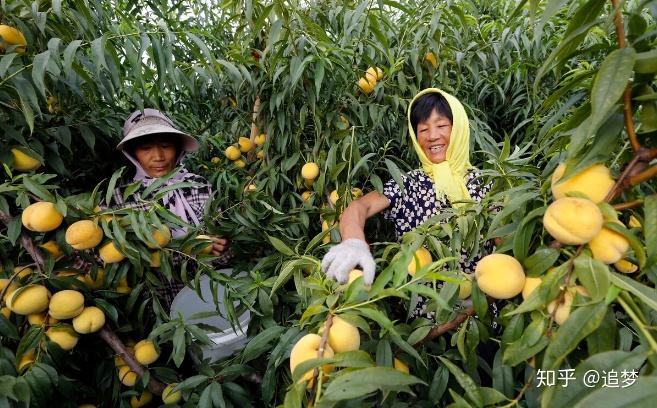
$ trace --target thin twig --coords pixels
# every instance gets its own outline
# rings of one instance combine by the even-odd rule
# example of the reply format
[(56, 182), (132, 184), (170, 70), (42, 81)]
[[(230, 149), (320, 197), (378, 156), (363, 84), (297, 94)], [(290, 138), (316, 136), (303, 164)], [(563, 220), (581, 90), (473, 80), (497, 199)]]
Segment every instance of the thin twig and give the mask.
[(613, 205), (613, 208), (618, 211), (621, 211), (638, 207), (642, 205), (644, 201), (643, 199), (639, 199), (628, 202), (622, 203), (621, 203)]

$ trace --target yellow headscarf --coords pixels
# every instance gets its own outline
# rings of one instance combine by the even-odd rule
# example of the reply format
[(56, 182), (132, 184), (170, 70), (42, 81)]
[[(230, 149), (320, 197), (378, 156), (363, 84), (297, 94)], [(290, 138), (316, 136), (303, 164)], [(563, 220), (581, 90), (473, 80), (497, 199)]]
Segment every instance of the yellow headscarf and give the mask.
[[(465, 184), (464, 178), (468, 169), (472, 167), (469, 161), (469, 143), (470, 133), (468, 117), (463, 106), (457, 98), (437, 88), (427, 88), (418, 93), (410, 103), (408, 111), (408, 127), (414, 148), (421, 162), (423, 171), (433, 179), (437, 198), (441, 199), (446, 195), (453, 207), (460, 207), (466, 203), (456, 203), (456, 201), (472, 200)], [(450, 141), (447, 149), (445, 161), (437, 164), (430, 161), (419, 144), (411, 123), (411, 109), (419, 97), (430, 93), (440, 93), (446, 100), (451, 108), (453, 119)]]

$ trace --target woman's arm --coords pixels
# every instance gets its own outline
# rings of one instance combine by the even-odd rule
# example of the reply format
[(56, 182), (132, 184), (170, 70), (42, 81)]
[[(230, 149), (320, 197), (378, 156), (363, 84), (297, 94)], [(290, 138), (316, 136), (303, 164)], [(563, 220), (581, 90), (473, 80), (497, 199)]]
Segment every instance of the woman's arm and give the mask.
[(389, 198), (375, 191), (372, 191), (361, 198), (350, 203), (342, 214), (339, 225), (341, 237), (343, 241), (349, 239), (354, 238), (366, 241), (364, 233), (365, 221), (372, 216), (388, 208), (390, 204)]

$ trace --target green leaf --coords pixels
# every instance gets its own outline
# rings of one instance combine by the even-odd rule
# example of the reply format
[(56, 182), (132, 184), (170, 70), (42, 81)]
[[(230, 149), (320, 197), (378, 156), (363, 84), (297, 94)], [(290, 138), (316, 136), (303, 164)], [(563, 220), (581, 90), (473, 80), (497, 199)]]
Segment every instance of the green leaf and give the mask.
[(439, 294), (433, 289), (427, 286), (420, 284), (410, 284), (405, 287), (411, 292), (416, 293), (430, 299), (434, 300), (440, 309), (449, 310), (451, 309), (445, 300), (439, 296)]
[(552, 269), (542, 277), (543, 281), (517, 308), (506, 314), (506, 316), (513, 316), (521, 313), (525, 313), (542, 307), (546, 302), (546, 300), (554, 298), (551, 293), (559, 287), (559, 283), (568, 271), (568, 264), (566, 263)]
[(0, 78), (4, 77), (8, 69), (11, 65), (15, 57), (19, 55), (20, 54), (14, 53), (9, 53), (0, 58)]
[(63, 54), (63, 60), (62, 67), (64, 71), (67, 75), (71, 75), (71, 66), (77, 50), (83, 42), (80, 40), (74, 40), (67, 46)]
[[(489, 229), (489, 231), (493, 231), (505, 218), (511, 214), (515, 213), (518, 209), (529, 201), (534, 199), (537, 195), (537, 191), (531, 191), (518, 195), (511, 199), (509, 203), (505, 205), (503, 209), (497, 213), (491, 222)], [(534, 211), (526, 216), (524, 222), (531, 219), (537, 216), (537, 214), (531, 214), (538, 211), (534, 209)]]
[(434, 373), (432, 381), (429, 387), (428, 395), (435, 401), (440, 400), (447, 388), (449, 377), (449, 371), (443, 364), (437, 367)]
[[(296, 85), (300, 78), (305, 68), (315, 57), (314, 55), (309, 55), (304, 58), (302, 62), (295, 67), (294, 72), (291, 72), (288, 87), (289, 85), (289, 89), (293, 89)], [(291, 70), (293, 66), (291, 63)]]
[(578, 153), (591, 135), (595, 134), (602, 123), (607, 117), (611, 111), (616, 106), (633, 74), (633, 67), (636, 54), (633, 48), (628, 47), (612, 51), (605, 59), (601, 65), (592, 88), (591, 95), (591, 114), (589, 118), (576, 129), (571, 138), (571, 143), (568, 149), (568, 156), (572, 157)]
[(616, 113), (611, 115), (607, 121), (598, 129), (596, 134), (589, 147), (582, 152), (566, 160), (566, 170), (561, 179), (563, 181), (591, 166), (597, 163), (606, 162), (610, 156), (617, 153), (619, 137), (624, 128), (624, 119), (622, 113)]
[(15, 340), (20, 340), (20, 338), (17, 327), (8, 319), (4, 315), (0, 315), (0, 334), (5, 337)]
[(212, 403), (214, 407), (222, 408), (226, 408), (226, 403), (224, 399), (222, 387), (219, 382), (213, 382), (210, 386), (210, 391)]
[(12, 218), (9, 222), (7, 226), (7, 236), (12, 245), (16, 245), (16, 242), (20, 235), (22, 230), (22, 222), (21, 218), (17, 216), (17, 217)]
[[(273, 285), (269, 296), (273, 296), (276, 291), (291, 278), (293, 273), (297, 268), (300, 264), (304, 264), (306, 262), (297, 259), (297, 260), (288, 261), (284, 264)], [(274, 246), (279, 245), (291, 252), (291, 249), (286, 246), (279, 240), (273, 237), (269, 236), (270, 241)], [(275, 245), (274, 240), (278, 241)]]
[(241, 361), (244, 363), (253, 360), (269, 349), (269, 344), (274, 340), (280, 337), (280, 335), (284, 332), (285, 328), (280, 326), (272, 326), (259, 333), (251, 339), (245, 347), (241, 354)]
[(580, 307), (575, 310), (553, 336), (545, 352), (543, 363), (543, 369), (558, 369), (560, 364), (577, 345), (585, 338), (599, 327), (607, 311), (607, 306), (603, 301), (598, 303)]
[(404, 188), (402, 173), (395, 163), (388, 159), (385, 159), (385, 163), (388, 170), (390, 174), (395, 181), (399, 187), (402, 194), (404, 194), (405, 189)]
[(541, 275), (555, 264), (561, 253), (555, 248), (540, 248), (522, 262), (526, 272), (527, 277), (537, 277)]
[(601, 262), (585, 254), (580, 254), (574, 261), (574, 274), (580, 282), (587, 290), (591, 298), (594, 302), (603, 299), (606, 295), (610, 285), (609, 278), (609, 267)]
[[(537, 91), (540, 84), (540, 80), (546, 72), (550, 71), (555, 65), (562, 63), (567, 59), (572, 58), (572, 54), (578, 47), (585, 38), (589, 30), (597, 24), (596, 20), (605, 3), (603, 0), (590, 0), (585, 3), (581, 4), (576, 12), (569, 20), (568, 26), (559, 44), (553, 50), (540, 68), (536, 76), (534, 84), (534, 90)], [(554, 10), (555, 7), (561, 8), (559, 2), (564, 0), (553, 0), (546, 8), (546, 10)], [(538, 31), (539, 36), (534, 40), (538, 42), (540, 37), (540, 31)]]
[(22, 77), (14, 77), (13, 81), (18, 92), (20, 102), (21, 106), (21, 110), (30, 130), (30, 133), (34, 132), (34, 109), (38, 109), (38, 104), (36, 94), (31, 83)]
[(29, 177), (23, 177), (23, 183), (26, 189), (35, 195), (42, 200), (54, 203), (56, 201), (55, 196), (51, 193), (43, 186), (35, 182)]
[(185, 356), (186, 347), (185, 338), (185, 331), (184, 326), (180, 326), (175, 329), (172, 344), (173, 342), (173, 353), (172, 357), (175, 365), (179, 368)]
[(230, 75), (235, 83), (238, 84), (243, 81), (243, 77), (242, 75), (235, 65), (223, 59), (217, 59), (216, 62), (227, 70)]
[(312, 305), (311, 305), (305, 310), (300, 319), (300, 323), (304, 322), (311, 317), (324, 312), (328, 311), (328, 308), (322, 304), (314, 304)]
[(628, 291), (640, 299), (644, 303), (652, 309), (657, 311), (657, 294), (654, 288), (651, 288), (629, 277), (615, 272), (611, 272), (610, 277), (611, 283), (612, 283), (622, 289)]
[(295, 255), (294, 251), (287, 246), (283, 241), (273, 236), (267, 235), (267, 237), (276, 250), (285, 255), (289, 256), (293, 256)]
[(300, 384), (294, 383), (289, 389), (285, 395), (283, 408), (302, 408), (302, 399), (306, 389), (306, 385), (303, 383)]
[(479, 390), (483, 398), (484, 406), (489, 406), (498, 404), (508, 399), (504, 394), (497, 390), (493, 388), (487, 387), (480, 387)]
[(479, 386), (475, 383), (473, 379), (457, 366), (449, 360), (441, 356), (437, 356), (440, 360), (447, 368), (455, 378), (464, 391), (469, 400), (477, 407), (482, 407), (484, 404), (482, 396), (479, 390)]
[(111, 203), (111, 199), (115, 189), (116, 185), (122, 174), (125, 169), (125, 167), (121, 167), (121, 168), (115, 171), (112, 175), (109, 182), (105, 196), (105, 203), (108, 207)]
[(33, 61), (32, 78), (37, 91), (38, 91), (44, 99), (46, 96), (46, 88), (44, 82), (44, 77), (46, 68), (50, 58), (50, 52), (51, 51), (47, 50), (35, 56)]
[(198, 402), (198, 406), (201, 407), (213, 407), (212, 400), (212, 396), (211, 392), (212, 390), (211, 385), (213, 384), (208, 384), (203, 390), (200, 395)]
[(198, 374), (200, 375), (195, 375), (186, 379), (176, 386), (177, 389), (180, 390), (192, 389), (196, 388), (196, 387), (209, 379), (209, 377), (205, 375), (202, 375)]
[(414, 384), (426, 384), (421, 380), (414, 376), (403, 373), (395, 369), (388, 367), (371, 367), (358, 370), (351, 371), (337, 376), (330, 382), (324, 394), (324, 398), (333, 401), (337, 401), (356, 398), (369, 394), (378, 390), (385, 392), (396, 391), (408, 391), (406, 386)]
[(544, 336), (539, 338), (535, 343), (530, 346), (527, 345), (528, 341), (525, 334), (534, 334), (525, 332), (521, 338), (508, 345), (504, 350), (503, 359), (503, 364), (508, 366), (513, 367), (528, 360), (533, 356), (534, 356), (544, 349), (549, 343), (548, 338)]
[(94, 61), (96, 64), (98, 71), (101, 66), (108, 70), (107, 63), (105, 57), (105, 37), (104, 35), (98, 38), (97, 38), (91, 42), (91, 49), (94, 56)]

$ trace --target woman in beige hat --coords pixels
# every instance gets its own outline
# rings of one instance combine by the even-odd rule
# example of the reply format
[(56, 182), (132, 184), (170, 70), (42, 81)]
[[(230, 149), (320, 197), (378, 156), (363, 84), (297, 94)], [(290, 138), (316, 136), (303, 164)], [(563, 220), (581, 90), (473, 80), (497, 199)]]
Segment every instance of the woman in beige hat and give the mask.
[[(125, 207), (147, 210), (152, 206), (150, 201), (141, 199), (144, 190), (159, 178), (166, 176), (166, 180), (158, 189), (170, 188), (177, 185), (181, 187), (169, 190), (161, 199), (162, 205), (190, 225), (199, 226), (203, 217), (206, 205), (211, 195), (211, 188), (206, 179), (188, 171), (180, 164), (187, 153), (196, 151), (199, 146), (195, 138), (177, 129), (171, 120), (159, 111), (154, 109), (145, 109), (132, 113), (123, 125), (123, 138), (117, 147), (135, 167), (135, 173), (133, 177), (115, 189), (111, 204), (112, 208)], [(228, 239), (212, 236), (212, 249), (211, 254), (219, 257), (218, 264), (225, 264), (230, 256)], [(171, 282), (158, 292), (168, 308), (177, 293), (184, 285), (179, 283)], [(142, 182), (139, 188), (124, 199), (125, 188), (138, 181)], [(187, 228), (172, 228), (172, 236), (177, 237), (186, 235)]]

